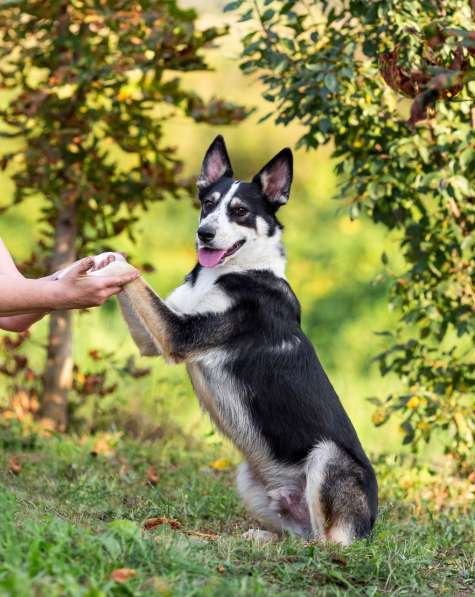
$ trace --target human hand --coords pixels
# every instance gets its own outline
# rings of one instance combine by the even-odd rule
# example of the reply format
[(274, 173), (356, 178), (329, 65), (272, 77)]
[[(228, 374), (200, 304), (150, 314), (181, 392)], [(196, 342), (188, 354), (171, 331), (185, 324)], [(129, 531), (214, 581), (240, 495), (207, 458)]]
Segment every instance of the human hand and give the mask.
[(96, 264), (93, 258), (87, 257), (77, 262), (67, 269), (60, 273), (59, 279), (53, 282), (55, 298), (54, 303), (57, 309), (87, 308), (101, 305), (109, 298), (122, 290), (123, 286), (139, 277), (139, 272), (129, 266), (126, 272), (114, 275), (94, 276), (88, 276), (87, 272), (96, 272), (113, 262), (115, 257), (106, 257), (100, 264)]

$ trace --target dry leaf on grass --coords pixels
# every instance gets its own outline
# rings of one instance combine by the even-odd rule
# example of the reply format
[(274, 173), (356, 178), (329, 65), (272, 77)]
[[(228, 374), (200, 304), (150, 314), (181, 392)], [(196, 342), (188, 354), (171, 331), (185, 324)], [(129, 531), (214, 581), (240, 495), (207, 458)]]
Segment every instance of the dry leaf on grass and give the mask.
[(209, 462), (209, 467), (214, 469), (217, 470), (224, 470), (229, 469), (232, 465), (232, 463), (228, 460), (224, 458), (220, 459), (218, 459), (210, 463)]
[(157, 485), (159, 481), (159, 477), (155, 467), (152, 465), (150, 465), (147, 470), (147, 480), (151, 485), (155, 486)]
[(16, 475), (18, 475), (21, 471), (21, 465), (17, 458), (13, 455), (9, 460), (8, 467), (9, 465), (9, 471)]
[(111, 574), (111, 579), (118, 583), (125, 583), (131, 578), (136, 575), (136, 570), (128, 568), (120, 568), (114, 570)]
[(219, 539), (219, 535), (216, 533), (212, 531), (205, 532), (201, 531), (183, 531), (184, 534), (194, 537), (207, 540), (211, 540), (214, 541)]
[(181, 524), (178, 520), (165, 517), (153, 517), (145, 520), (143, 525), (145, 530), (152, 530), (157, 527), (163, 525), (169, 525), (171, 528), (176, 529), (180, 528)]
[(115, 449), (119, 441), (122, 434), (120, 433), (111, 433), (103, 432), (105, 433), (100, 433), (95, 436), (91, 452), (92, 455), (96, 456), (100, 455), (108, 457), (115, 454)]

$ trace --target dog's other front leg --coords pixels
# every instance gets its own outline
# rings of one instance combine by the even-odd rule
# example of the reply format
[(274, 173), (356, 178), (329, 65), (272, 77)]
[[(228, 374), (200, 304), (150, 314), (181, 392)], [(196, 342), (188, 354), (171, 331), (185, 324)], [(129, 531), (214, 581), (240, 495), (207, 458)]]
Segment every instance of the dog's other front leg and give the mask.
[(179, 362), (192, 360), (210, 349), (222, 346), (237, 334), (245, 334), (250, 324), (246, 319), (246, 312), (237, 308), (232, 308), (225, 313), (211, 313), (187, 315), (176, 313), (140, 278), (128, 284), (120, 294), (124, 294), (162, 354), (170, 362)]
[[(250, 324), (244, 310), (232, 308), (225, 313), (211, 313), (188, 315), (178, 314), (162, 300), (141, 277), (126, 285), (117, 296), (131, 333), (143, 354), (162, 354), (170, 363), (191, 360), (210, 349), (222, 346), (235, 335), (247, 333)], [(109, 275), (124, 271), (131, 266), (124, 261), (118, 260), (91, 275)]]

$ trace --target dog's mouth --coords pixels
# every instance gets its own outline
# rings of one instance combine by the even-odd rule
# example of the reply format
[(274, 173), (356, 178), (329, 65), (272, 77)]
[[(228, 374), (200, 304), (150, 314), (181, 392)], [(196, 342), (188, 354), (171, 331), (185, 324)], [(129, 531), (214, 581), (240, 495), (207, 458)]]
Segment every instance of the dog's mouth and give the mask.
[(202, 247), (198, 248), (198, 259), (200, 264), (204, 267), (212, 268), (221, 263), (226, 259), (237, 252), (242, 247), (246, 240), (242, 239), (233, 244), (229, 249), (214, 249), (206, 247)]

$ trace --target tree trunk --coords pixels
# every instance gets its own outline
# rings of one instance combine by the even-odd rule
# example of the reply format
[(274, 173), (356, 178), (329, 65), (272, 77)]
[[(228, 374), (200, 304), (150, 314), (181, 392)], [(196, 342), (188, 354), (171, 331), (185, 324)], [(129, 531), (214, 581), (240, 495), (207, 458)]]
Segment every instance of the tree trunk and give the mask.
[[(73, 360), (72, 353), (72, 311), (55, 311), (50, 315), (44, 390), (44, 394), (41, 407), (41, 415), (48, 427), (61, 432), (66, 430), (68, 423), (68, 393), (72, 387)], [(77, 226), (76, 209), (74, 203), (60, 208), (56, 225), (54, 253), (51, 262), (51, 271), (56, 271), (70, 265), (76, 258), (76, 249), (75, 242), (77, 234)]]

